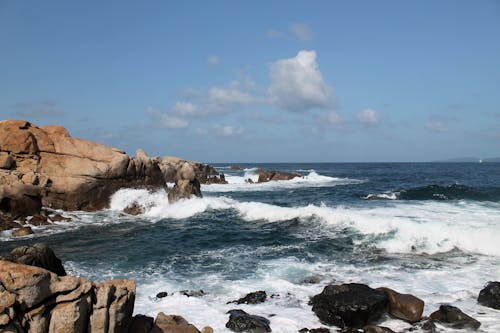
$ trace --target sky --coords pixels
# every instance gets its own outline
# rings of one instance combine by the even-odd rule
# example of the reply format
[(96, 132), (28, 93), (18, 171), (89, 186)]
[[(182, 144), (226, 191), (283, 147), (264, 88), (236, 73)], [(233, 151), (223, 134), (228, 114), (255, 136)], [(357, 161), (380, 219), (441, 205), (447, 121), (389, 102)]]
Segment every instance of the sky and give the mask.
[(394, 162), (430, 161), (469, 156), (484, 158), (500, 156), (500, 1), (477, 0), (367, 1), (51, 1), (0, 0), (0, 119), (24, 119), (36, 125), (59, 124), (67, 128), (71, 135), (123, 149), (133, 156), (139, 147), (151, 156), (171, 155), (204, 162)]

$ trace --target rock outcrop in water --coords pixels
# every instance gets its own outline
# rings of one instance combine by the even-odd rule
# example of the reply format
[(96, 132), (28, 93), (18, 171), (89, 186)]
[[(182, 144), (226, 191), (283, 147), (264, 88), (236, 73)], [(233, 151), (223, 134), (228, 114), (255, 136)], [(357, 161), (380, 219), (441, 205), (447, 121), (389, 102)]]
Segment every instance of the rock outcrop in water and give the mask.
[(365, 284), (349, 283), (351, 284), (333, 285), (327, 285), (321, 293), (314, 296), (311, 301), (313, 306), (312, 309), (321, 321), (326, 324), (335, 325), (341, 327), (362, 327), (371, 322), (378, 320), (383, 314), (388, 303), (388, 299), (383, 292), (371, 288)]
[(300, 174), (296, 173), (285, 172), (277, 171), (272, 171), (260, 169), (258, 172), (259, 175), (258, 179), (258, 183), (281, 180), (290, 180), (298, 177), (302, 177)]
[(478, 329), (482, 323), (462, 312), (459, 308), (449, 305), (441, 305), (439, 309), (431, 314), (430, 313), (430, 318), (441, 323), (456, 329)]
[(489, 282), (486, 287), (481, 290), (478, 297), (478, 301), (481, 305), (500, 310), (500, 282), (496, 281), (494, 282)]
[(168, 198), (172, 201), (193, 196), (201, 196), (200, 183), (226, 183), (224, 176), (218, 174), (213, 167), (202, 163), (186, 161), (175, 157), (148, 157), (140, 148), (136, 153), (136, 157), (129, 157), (124, 151), (86, 140), (71, 137), (65, 128), (54, 125), (38, 127), (24, 120), (0, 120), (0, 213), (0, 230), (21, 226), (12, 222), (16, 219), (38, 214), (42, 206), (56, 209), (93, 211), (105, 208), (109, 205), (110, 196), (120, 188), (141, 188), (156, 189), (165, 188), (167, 182), (177, 183)]
[(411, 323), (417, 322), (421, 319), (424, 308), (424, 301), (412, 295), (408, 294), (401, 294), (391, 289), (387, 288), (377, 288), (377, 290), (381, 291), (387, 296), (388, 300), (388, 305), (387, 312), (393, 316)]

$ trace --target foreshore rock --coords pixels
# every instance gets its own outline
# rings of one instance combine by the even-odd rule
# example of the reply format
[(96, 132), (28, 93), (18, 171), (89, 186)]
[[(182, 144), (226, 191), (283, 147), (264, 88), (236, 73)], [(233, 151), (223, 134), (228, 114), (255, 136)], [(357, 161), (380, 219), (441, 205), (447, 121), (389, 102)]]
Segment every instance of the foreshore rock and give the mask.
[(481, 326), (480, 322), (464, 313), (458, 308), (450, 305), (441, 305), (439, 309), (431, 314), (430, 317), (431, 319), (442, 323), (453, 328), (458, 329), (477, 329)]
[(226, 324), (226, 327), (235, 332), (257, 332), (262, 333), (271, 332), (270, 323), (268, 319), (261, 316), (251, 315), (240, 309), (234, 309), (227, 312), (231, 315), (230, 316), (229, 320)]
[(135, 284), (133, 280), (116, 280), (99, 283), (93, 283), (87, 279), (69, 276), (59, 276), (43, 268), (19, 264), (4, 260), (0, 260), (0, 331), (23, 332), (68, 332), (83, 333), (88, 331), (108, 333), (115, 332), (126, 332), (132, 316), (135, 296)]
[(314, 296), (311, 301), (313, 306), (312, 309), (318, 317), (322, 323), (339, 326), (340, 328), (349, 327), (359, 328), (379, 319), (383, 314), (388, 303), (388, 299), (383, 292), (373, 289), (364, 284), (350, 283), (351, 284), (333, 285), (327, 285), (321, 293)]
[(258, 183), (281, 180), (290, 180), (298, 177), (302, 177), (300, 174), (296, 173), (285, 172), (277, 171), (272, 171), (260, 169), (258, 172), (259, 175), (258, 179)]
[(478, 301), (481, 305), (500, 310), (500, 282), (496, 281), (494, 282), (489, 282), (486, 287), (481, 290), (478, 297)]
[(401, 294), (389, 288), (377, 288), (377, 290), (381, 291), (387, 296), (388, 300), (388, 313), (395, 317), (406, 321), (412, 323), (419, 321), (421, 319), (424, 308), (424, 301), (412, 295), (408, 294)]

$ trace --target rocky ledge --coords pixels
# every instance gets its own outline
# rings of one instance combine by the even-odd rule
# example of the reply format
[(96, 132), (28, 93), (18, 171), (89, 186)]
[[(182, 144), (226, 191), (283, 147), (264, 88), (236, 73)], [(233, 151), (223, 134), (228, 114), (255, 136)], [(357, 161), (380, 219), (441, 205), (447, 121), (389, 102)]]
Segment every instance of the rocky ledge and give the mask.
[(53, 125), (39, 127), (23, 120), (5, 120), (0, 122), (0, 230), (20, 227), (12, 221), (41, 213), (42, 207), (71, 211), (76, 210), (95, 211), (108, 207), (110, 196), (120, 188), (137, 188), (158, 189), (167, 188), (167, 182), (176, 183), (168, 196), (171, 202), (193, 196), (201, 196), (200, 183), (226, 183), (223, 173), (219, 175), (213, 167), (197, 162), (192, 162), (174, 157), (148, 157), (145, 152), (139, 149), (134, 157), (130, 157), (122, 150), (82, 139), (72, 137), (64, 127)]

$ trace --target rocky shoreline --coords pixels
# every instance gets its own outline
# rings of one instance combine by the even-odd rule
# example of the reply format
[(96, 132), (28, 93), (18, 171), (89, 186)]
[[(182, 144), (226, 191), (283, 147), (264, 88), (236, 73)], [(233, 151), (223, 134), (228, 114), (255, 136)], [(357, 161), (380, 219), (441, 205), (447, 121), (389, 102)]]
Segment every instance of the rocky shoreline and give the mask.
[[(200, 330), (177, 314), (167, 315), (161, 311), (155, 318), (139, 314), (133, 316), (136, 288), (133, 280), (117, 280), (94, 282), (80, 277), (68, 276), (61, 261), (46, 244), (17, 247), (0, 259), (0, 332), (18, 333), (31, 332), (67, 332), (82, 333), (86, 332), (161, 333), (209, 333), (214, 331), (209, 325)], [(440, 332), (438, 325), (454, 329), (477, 330), (482, 324), (452, 305), (444, 304), (427, 317), (422, 317), (425, 302), (414, 295), (402, 294), (388, 288), (373, 289), (364, 284), (350, 283), (349, 284), (327, 285), (320, 294), (312, 296), (309, 303), (324, 327), (299, 329), (300, 333), (312, 332), (321, 333), (336, 331), (350, 333), (394, 333), (392, 329), (376, 325), (385, 315), (409, 323), (412, 327), (401, 332), (421, 331), (428, 332)], [(248, 313), (236, 307), (228, 312), (227, 328), (235, 332), (272, 332), (269, 318)], [(490, 282), (478, 293), (478, 304), (500, 310), (500, 282)], [(263, 290), (248, 294), (227, 304), (257, 304), (265, 302), (269, 298)], [(181, 291), (186, 297), (202, 297), (206, 294), (201, 291)], [(157, 298), (169, 297), (168, 292), (159, 292)], [(272, 294), (270, 298), (280, 297)]]

